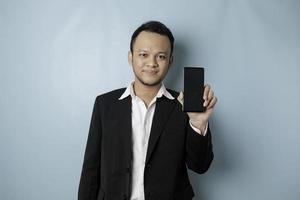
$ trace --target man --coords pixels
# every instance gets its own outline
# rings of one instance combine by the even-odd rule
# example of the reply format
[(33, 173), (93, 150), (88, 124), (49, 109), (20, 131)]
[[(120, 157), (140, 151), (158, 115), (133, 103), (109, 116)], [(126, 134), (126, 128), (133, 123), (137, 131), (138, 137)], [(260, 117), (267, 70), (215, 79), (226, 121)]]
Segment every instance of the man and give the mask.
[(128, 60), (133, 69), (135, 80), (126, 88), (118, 89), (98, 96), (95, 101), (85, 153), (78, 195), (78, 200), (119, 200), (123, 199), (134, 200), (167, 200), (172, 199), (189, 200), (193, 197), (194, 193), (189, 181), (186, 167), (198, 173), (203, 173), (207, 171), (212, 161), (213, 156), (210, 130), (208, 126), (208, 120), (217, 101), (210, 86), (206, 85), (204, 91), (204, 95), (206, 111), (202, 113), (187, 113), (182, 112), (183, 92), (179, 94), (172, 90), (166, 89), (162, 82), (170, 67), (173, 60), (173, 47), (174, 39), (170, 30), (160, 22), (150, 21), (140, 26), (132, 35)]

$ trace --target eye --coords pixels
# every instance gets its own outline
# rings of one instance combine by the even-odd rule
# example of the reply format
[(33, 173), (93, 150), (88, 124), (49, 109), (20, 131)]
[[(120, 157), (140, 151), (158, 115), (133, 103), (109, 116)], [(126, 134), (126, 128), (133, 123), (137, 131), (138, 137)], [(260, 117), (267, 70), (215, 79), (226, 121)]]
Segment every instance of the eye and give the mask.
[(139, 56), (140, 57), (144, 58), (148, 56), (147, 55), (146, 53), (140, 53)]
[(165, 60), (166, 58), (166, 56), (164, 55), (158, 55), (158, 58), (161, 60)]

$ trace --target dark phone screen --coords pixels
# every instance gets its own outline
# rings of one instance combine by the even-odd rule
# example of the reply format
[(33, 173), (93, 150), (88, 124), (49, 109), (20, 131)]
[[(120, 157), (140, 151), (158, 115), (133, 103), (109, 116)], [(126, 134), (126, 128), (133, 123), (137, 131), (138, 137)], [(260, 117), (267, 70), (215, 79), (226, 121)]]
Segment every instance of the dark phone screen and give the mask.
[(200, 67), (184, 67), (184, 99), (183, 108), (184, 112), (203, 112), (205, 111), (205, 107), (203, 105), (204, 101), (203, 97), (204, 89), (204, 68)]

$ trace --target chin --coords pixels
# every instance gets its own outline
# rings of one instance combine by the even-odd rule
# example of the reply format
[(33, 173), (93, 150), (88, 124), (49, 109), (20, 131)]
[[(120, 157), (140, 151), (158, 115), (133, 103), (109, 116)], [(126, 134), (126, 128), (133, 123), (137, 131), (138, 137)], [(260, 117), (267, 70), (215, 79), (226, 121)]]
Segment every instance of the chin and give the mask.
[(150, 86), (156, 86), (160, 84), (162, 82), (156, 82), (154, 83), (145, 83), (145, 85)]
[(161, 79), (155, 80), (149, 81), (151, 80), (146, 81), (148, 80), (141, 80), (140, 78), (140, 82), (144, 85), (149, 86), (155, 86), (159, 85), (162, 81)]

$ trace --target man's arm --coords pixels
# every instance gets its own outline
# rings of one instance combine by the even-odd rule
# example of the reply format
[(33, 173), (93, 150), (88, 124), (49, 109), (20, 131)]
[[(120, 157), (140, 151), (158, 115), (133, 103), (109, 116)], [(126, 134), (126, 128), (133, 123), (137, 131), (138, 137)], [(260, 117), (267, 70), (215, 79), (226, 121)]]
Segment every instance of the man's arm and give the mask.
[(98, 194), (100, 183), (100, 173), (101, 165), (100, 167), (101, 153), (101, 125), (99, 105), (99, 97), (97, 97), (95, 101), (91, 120), (87, 142), (85, 152), (83, 164), (81, 175), (78, 192), (78, 200), (96, 200)]
[(212, 161), (214, 156), (213, 152), (210, 129), (208, 125), (207, 130), (205, 136), (198, 134), (188, 123), (187, 128), (186, 150), (186, 163), (189, 169), (193, 170), (195, 172), (200, 174), (205, 173), (208, 169)]
[[(189, 120), (187, 127), (186, 152), (186, 161), (188, 168), (198, 173), (203, 173), (207, 171), (214, 157), (212, 149), (212, 145), (210, 129), (209, 130), (208, 120), (212, 113), (215, 106), (217, 102), (217, 98), (214, 94), (213, 90), (211, 89), (210, 85), (205, 85), (204, 90), (203, 99), (205, 100), (203, 104), (206, 108), (204, 112), (187, 112)], [(183, 92), (181, 92), (177, 99), (183, 106)]]

